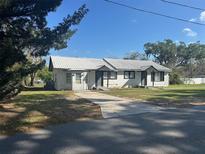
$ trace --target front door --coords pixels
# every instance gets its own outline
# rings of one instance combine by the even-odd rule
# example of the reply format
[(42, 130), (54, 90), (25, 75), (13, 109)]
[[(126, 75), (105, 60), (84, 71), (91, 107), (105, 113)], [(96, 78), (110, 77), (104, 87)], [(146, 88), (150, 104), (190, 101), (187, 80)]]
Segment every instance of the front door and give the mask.
[(64, 89), (68, 90), (72, 90), (72, 73), (68, 72), (66, 74), (66, 84), (62, 85), (65, 86), (67, 87)]
[(102, 87), (103, 85), (103, 71), (96, 71), (96, 87)]
[(147, 84), (147, 73), (148, 72), (145, 71), (141, 72), (141, 84), (142, 86), (146, 86)]

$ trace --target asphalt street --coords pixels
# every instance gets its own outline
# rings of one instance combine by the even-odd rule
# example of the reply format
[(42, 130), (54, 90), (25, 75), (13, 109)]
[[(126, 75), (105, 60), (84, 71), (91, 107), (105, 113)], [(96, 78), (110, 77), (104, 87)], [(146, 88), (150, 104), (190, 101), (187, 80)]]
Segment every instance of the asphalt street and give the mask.
[(140, 153), (154, 154), (159, 153), (168, 153), (187, 154), (191, 153), (196, 154), (205, 154), (205, 110), (175, 109), (170, 109), (157, 113), (147, 113), (123, 116), (116, 118), (112, 118), (79, 122), (73, 122), (66, 124), (47, 127), (46, 129), (37, 131), (31, 134), (18, 134), (10, 137), (0, 136), (0, 154), (9, 153), (39, 153), (37, 154), (53, 153), (86, 154), (99, 153), (105, 154)]

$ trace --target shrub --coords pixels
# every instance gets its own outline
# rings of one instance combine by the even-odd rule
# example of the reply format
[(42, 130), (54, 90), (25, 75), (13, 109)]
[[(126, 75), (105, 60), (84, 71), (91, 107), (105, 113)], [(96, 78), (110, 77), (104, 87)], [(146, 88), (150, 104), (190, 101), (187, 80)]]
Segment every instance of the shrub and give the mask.
[(183, 83), (180, 78), (181, 76), (179, 72), (174, 71), (170, 73), (170, 81), (169, 79), (170, 83), (171, 84), (183, 84)]

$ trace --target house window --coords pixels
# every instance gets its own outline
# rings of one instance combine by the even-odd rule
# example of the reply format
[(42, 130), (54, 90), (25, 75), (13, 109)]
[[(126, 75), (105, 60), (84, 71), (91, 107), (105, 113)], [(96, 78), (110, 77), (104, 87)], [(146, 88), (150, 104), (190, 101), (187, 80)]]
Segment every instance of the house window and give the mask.
[(103, 72), (103, 78), (106, 79), (117, 79), (117, 72)]
[(124, 79), (129, 79), (129, 72), (125, 71), (127, 72), (124, 72)]
[(155, 72), (151, 72), (151, 81), (154, 82), (155, 80)]
[(134, 79), (135, 77), (135, 72), (133, 71), (125, 71), (124, 74), (124, 79)]
[(108, 72), (103, 72), (103, 77), (104, 79), (108, 79)]
[(164, 72), (152, 72), (151, 75), (151, 81), (154, 82), (155, 81), (156, 82), (160, 82), (164, 81)]
[(160, 81), (164, 81), (164, 72), (160, 72)]
[(110, 72), (109, 77), (111, 79), (117, 79), (117, 72)]
[(131, 72), (129, 72), (129, 79), (134, 79), (135, 77), (135, 72), (133, 71)]
[(76, 82), (77, 84), (81, 84), (81, 73), (76, 73)]
[(72, 80), (72, 76), (71, 73), (66, 73), (66, 83), (69, 84), (70, 84)]

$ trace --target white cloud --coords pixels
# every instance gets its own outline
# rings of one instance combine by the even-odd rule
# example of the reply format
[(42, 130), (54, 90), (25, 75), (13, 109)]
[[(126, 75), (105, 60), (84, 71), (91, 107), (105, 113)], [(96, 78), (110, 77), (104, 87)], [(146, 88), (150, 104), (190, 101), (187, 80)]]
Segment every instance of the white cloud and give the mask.
[(188, 21), (195, 22), (200, 21), (201, 22), (205, 22), (205, 11), (202, 11), (199, 16), (200, 17), (192, 18)]
[(205, 11), (203, 11), (202, 13), (201, 11), (200, 18), (199, 17), (200, 21), (205, 22)]
[(198, 35), (198, 34), (189, 28), (184, 28), (183, 30), (183, 34), (184, 32), (187, 36), (194, 37)]
[(198, 20), (196, 18), (192, 18), (188, 21), (195, 22)]

